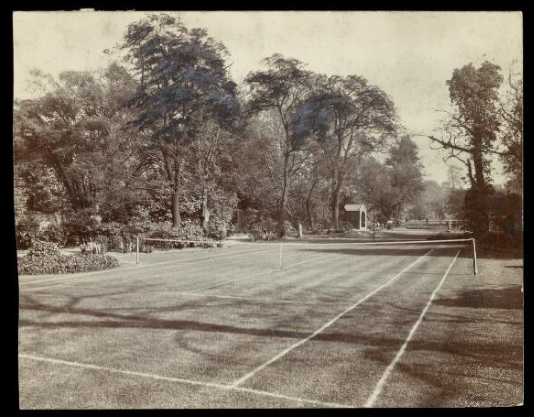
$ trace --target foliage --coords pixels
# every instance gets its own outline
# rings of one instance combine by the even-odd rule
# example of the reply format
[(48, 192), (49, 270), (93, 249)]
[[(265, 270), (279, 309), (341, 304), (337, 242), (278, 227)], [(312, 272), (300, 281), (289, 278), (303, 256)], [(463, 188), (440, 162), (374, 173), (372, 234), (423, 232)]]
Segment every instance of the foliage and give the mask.
[(521, 257), (523, 256), (523, 233), (521, 232), (506, 233), (498, 232), (487, 232), (476, 235), (476, 239), (478, 248), (483, 251), (491, 253), (497, 253), (513, 255)]
[(511, 70), (508, 79), (508, 88), (507, 93), (500, 103), (500, 109), (499, 114), (501, 122), (500, 131), (500, 136), (504, 150), (500, 156), (505, 168), (505, 172), (510, 178), (510, 185), (515, 193), (522, 193), (523, 159), (523, 78)]
[(119, 263), (117, 259), (107, 255), (87, 253), (69, 256), (61, 254), (57, 246), (53, 243), (35, 242), (27, 254), (18, 258), (18, 266), (19, 274), (25, 275), (48, 274), (70, 273), (96, 271), (118, 267)]
[(379, 88), (371, 85), (363, 77), (353, 75), (345, 77), (333, 76), (328, 78), (321, 76), (315, 78), (316, 86), (312, 95), (299, 109), (300, 131), (305, 132), (312, 131), (319, 142), (318, 153), (328, 164), (330, 168), (329, 178), (332, 184), (331, 201), (334, 225), (339, 228), (339, 212), (342, 194), (348, 191), (350, 179), (350, 171), (358, 167), (363, 158), (383, 148), (387, 141), (396, 131), (396, 113), (392, 102), (386, 93)]
[(34, 217), (30, 216), (26, 216), (17, 219), (16, 224), (16, 229), (17, 247), (21, 249), (25, 249), (30, 247), (33, 241), (37, 240), (39, 232), (39, 223)]
[(522, 231), (522, 200), (520, 195), (512, 193), (496, 192), (492, 199), (490, 210), (492, 225), (492, 230), (508, 233), (517, 233)]
[(173, 227), (180, 228), (180, 200), (183, 193), (183, 176), (188, 155), (185, 148), (199, 138), (199, 131), (208, 121), (213, 121), (220, 126), (227, 127), (231, 126), (240, 107), (236, 97), (236, 84), (229, 79), (224, 59), (227, 54), (226, 47), (208, 36), (206, 30), (197, 28), (188, 29), (177, 19), (167, 14), (154, 15), (130, 24), (120, 47), (127, 51), (127, 58), (134, 68), (139, 79), (139, 89), (129, 104), (139, 112), (131, 124), (141, 132), (150, 132), (150, 140), (146, 142), (144, 169), (151, 170), (160, 187), (151, 187), (157, 195), (162, 193), (157, 188), (165, 187), (169, 190), (172, 210)]
[[(327, 229), (342, 231), (351, 226), (343, 223), (340, 208), (347, 202), (364, 202), (381, 223), (407, 212), (410, 219), (437, 218), (472, 219), (478, 231), (496, 230), (504, 233), (520, 220), (520, 198), (493, 192), (489, 159), (498, 154), (509, 178), (506, 191), (522, 194), (523, 92), (522, 77), (511, 72), (505, 85), (498, 66), (487, 62), (476, 68), (471, 64), (455, 69), (447, 85), (454, 110), (446, 116), (441, 136), (430, 138), (465, 166), (465, 178), (458, 167), (449, 164), (447, 185), (422, 181), (422, 169), (414, 142), (402, 130), (392, 100), (385, 91), (357, 75), (327, 76), (310, 72), (302, 61), (276, 54), (264, 59), (262, 69), (249, 73), (240, 92), (228, 73), (228, 50), (203, 29), (188, 28), (172, 14), (153, 14), (129, 25), (119, 46), (127, 61), (126, 68), (114, 63), (100, 72), (67, 71), (54, 78), (34, 71), (36, 83), (44, 88), (40, 97), (14, 102), (15, 205), (17, 246), (25, 249), (36, 241), (48, 241), (69, 246), (81, 246), (85, 252), (132, 251), (138, 236), (192, 240), (225, 239), (239, 217), (239, 226), (261, 239), (288, 235), (299, 222), (311, 230)], [(62, 225), (39, 226), (40, 213), (57, 214), (67, 218)], [(463, 178), (468, 180), (471, 190), (460, 190)], [(258, 216), (236, 216), (236, 208), (240, 214), (256, 212)], [(151, 251), (153, 245), (144, 243), (140, 250)]]
[(80, 250), (82, 254), (88, 253), (97, 254), (101, 254), (99, 253), (105, 254), (107, 251), (107, 246), (105, 243), (101, 242), (88, 242), (88, 243), (80, 245)]
[(472, 191), (467, 196), (468, 215), (472, 212), (475, 230), (481, 232), (489, 231), (489, 201), (491, 194), (489, 185), (492, 179), (491, 173), (490, 156), (499, 153), (497, 149), (499, 133), (502, 124), (498, 109), (499, 103), (499, 90), (503, 81), (499, 66), (486, 61), (478, 69), (470, 64), (454, 70), (451, 79), (447, 81), (451, 102), (456, 107), (444, 124), (441, 138), (429, 136), (432, 141), (441, 147), (449, 151), (449, 158), (455, 158), (466, 166)]
[[(116, 158), (120, 153), (112, 153), (115, 146), (123, 135), (120, 126), (124, 117), (120, 103), (131, 84), (127, 72), (114, 64), (104, 74), (97, 76), (87, 72), (66, 71), (60, 74), (58, 80), (53, 80), (53, 88), (38, 99), (21, 101), (15, 112), (15, 156), (21, 167), (21, 174), (26, 177), (26, 184), (32, 187), (34, 200), (29, 202), (35, 210), (48, 211), (56, 211), (58, 205), (75, 210), (91, 208), (94, 204), (97, 196), (98, 183), (104, 179), (107, 170), (102, 162), (103, 157), (110, 166), (121, 166), (126, 160)], [(60, 198), (64, 198), (66, 203), (62, 204)]]
[(466, 190), (451, 190), (448, 196), (447, 201), (447, 210), (449, 214), (450, 212), (451, 217), (455, 219), (462, 220), (466, 218), (465, 207), (465, 200)]
[(306, 142), (308, 129), (302, 129), (302, 119), (299, 108), (310, 92), (311, 72), (304, 70), (304, 64), (297, 59), (284, 57), (278, 53), (262, 60), (268, 69), (248, 74), (245, 81), (250, 86), (249, 100), (247, 104), (247, 112), (251, 114), (266, 112), (274, 116), (271, 120), (274, 124), (276, 134), (272, 135), (273, 141), (277, 146), (272, 154), (275, 163), (279, 168), (274, 172), (268, 158), (265, 159), (271, 177), (278, 176), (277, 187), (279, 192), (278, 209), (278, 221), (277, 232), (279, 237), (283, 237), (285, 232), (284, 224), (291, 185), (291, 179), (300, 168), (305, 159), (304, 146)]
[(363, 201), (367, 203), (369, 210), (376, 210), (376, 218), (380, 223), (384, 223), (395, 215), (400, 219), (407, 205), (415, 203), (423, 190), (421, 169), (416, 144), (408, 137), (404, 135), (390, 151), (390, 155), (385, 164), (381, 164), (375, 159), (369, 158), (362, 162), (359, 173), (358, 183), (359, 193)]

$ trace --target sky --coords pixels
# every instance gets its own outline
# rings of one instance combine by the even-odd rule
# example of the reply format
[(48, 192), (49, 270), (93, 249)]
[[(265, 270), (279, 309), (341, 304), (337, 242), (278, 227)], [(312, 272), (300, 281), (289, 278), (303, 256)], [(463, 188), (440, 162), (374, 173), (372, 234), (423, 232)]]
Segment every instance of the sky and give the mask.
[[(261, 69), (261, 59), (276, 53), (299, 59), (310, 70), (328, 75), (359, 75), (381, 88), (392, 97), (403, 125), (411, 134), (433, 134), (438, 127), (443, 116), (442, 110), (451, 110), (446, 82), (454, 70), (472, 62), (476, 67), (486, 60), (501, 66), (504, 77), (512, 66), (515, 72), (522, 71), (522, 16), (520, 12), (204, 12), (173, 12), (189, 27), (206, 27), (210, 36), (223, 43), (229, 51), (230, 73), (239, 84), (249, 72)], [(97, 70), (106, 66), (112, 58), (102, 52), (119, 44), (128, 24), (144, 17), (145, 12), (15, 12), (13, 17), (14, 37), (14, 98), (31, 98), (35, 93), (28, 87), (30, 71), (35, 68), (55, 76), (66, 70)], [(446, 165), (443, 161), (444, 154), (430, 149), (428, 138), (413, 136), (418, 145), (426, 179), (446, 181)], [(499, 174), (501, 167), (496, 162), (496, 184), (505, 180)]]

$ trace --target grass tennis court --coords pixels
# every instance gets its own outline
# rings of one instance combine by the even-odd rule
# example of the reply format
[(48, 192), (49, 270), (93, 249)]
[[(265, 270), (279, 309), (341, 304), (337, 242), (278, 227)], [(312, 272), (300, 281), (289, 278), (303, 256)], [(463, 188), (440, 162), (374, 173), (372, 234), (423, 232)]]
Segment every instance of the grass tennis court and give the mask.
[(523, 337), (522, 260), (479, 257), (478, 276), (473, 276), (469, 246), (448, 243), (398, 246), (355, 246), (348, 244), (283, 245), (283, 269), (279, 269), (279, 244), (273, 243), (231, 245), (219, 250), (195, 250), (145, 255), (138, 266), (131, 260), (114, 270), (68, 275), (20, 277), (19, 359), (20, 407), (24, 409), (135, 408), (391, 407), (482, 406), (515, 405), (523, 402)]

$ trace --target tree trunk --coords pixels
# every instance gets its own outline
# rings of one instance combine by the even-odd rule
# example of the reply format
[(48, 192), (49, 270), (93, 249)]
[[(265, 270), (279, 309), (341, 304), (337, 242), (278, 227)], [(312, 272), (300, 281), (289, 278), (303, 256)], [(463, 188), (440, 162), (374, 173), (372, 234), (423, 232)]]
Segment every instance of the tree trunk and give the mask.
[(314, 180), (308, 194), (306, 201), (306, 209), (308, 221), (308, 225), (310, 230), (314, 229), (313, 217), (311, 211), (311, 201), (313, 194), (313, 192), (317, 184), (318, 180)]
[(172, 229), (181, 229), (180, 203), (181, 183), (181, 167), (178, 161), (175, 161), (175, 167), (174, 188), (172, 196)]
[(334, 190), (332, 198), (333, 212), (333, 220), (334, 226), (336, 230), (339, 229), (339, 208), (341, 196), (341, 192), (342, 186), (341, 181), (338, 181), (336, 188)]
[(207, 228), (209, 221), (210, 214), (208, 206), (208, 193), (206, 188), (205, 190), (204, 188), (202, 197), (201, 216), (201, 227), (205, 229)]
[(285, 183), (287, 182), (285, 180), (284, 182), (284, 188), (280, 204), (278, 222), (278, 236), (281, 238), (285, 236), (285, 226), (284, 228), (286, 217), (286, 209), (288, 198), (288, 187)]
[(314, 224), (312, 215), (311, 210), (310, 200), (308, 199), (306, 202), (306, 207), (308, 223), (309, 230), (313, 230), (314, 228)]
[(476, 232), (485, 232), (489, 231), (489, 198), (486, 180), (484, 174), (484, 165), (483, 156), (481, 151), (476, 150), (473, 155), (473, 160), (475, 179), (476, 181), (474, 197), (474, 209), (473, 218)]
[(181, 218), (179, 209), (180, 203), (180, 190), (175, 188), (172, 195), (171, 199), (172, 209), (172, 228), (175, 229), (179, 229), (181, 226)]
[(281, 238), (285, 236), (285, 227), (284, 227), (286, 216), (286, 208), (288, 199), (289, 191), (289, 175), (287, 167), (289, 159), (289, 155), (286, 155), (284, 162), (284, 169), (283, 188), (282, 193), (279, 210), (278, 223), (278, 237)]

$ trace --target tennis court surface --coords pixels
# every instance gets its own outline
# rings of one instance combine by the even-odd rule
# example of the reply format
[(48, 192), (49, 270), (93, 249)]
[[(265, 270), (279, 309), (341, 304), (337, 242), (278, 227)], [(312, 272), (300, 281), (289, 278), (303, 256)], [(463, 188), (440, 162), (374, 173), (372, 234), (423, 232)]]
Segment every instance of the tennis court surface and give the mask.
[(396, 407), (436, 407), (511, 406), (523, 403), (523, 336), (522, 259), (478, 258), (478, 275), (474, 276), (471, 245), (463, 243), (389, 245), (319, 244), (284, 244), (282, 259), (278, 243), (239, 244), (221, 249), (142, 254), (139, 266), (132, 261), (112, 270), (81, 274), (20, 277), (19, 360), (20, 408), (25, 409), (207, 408)]

